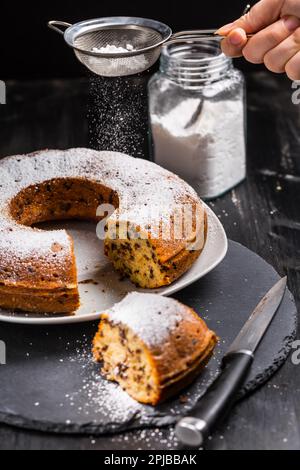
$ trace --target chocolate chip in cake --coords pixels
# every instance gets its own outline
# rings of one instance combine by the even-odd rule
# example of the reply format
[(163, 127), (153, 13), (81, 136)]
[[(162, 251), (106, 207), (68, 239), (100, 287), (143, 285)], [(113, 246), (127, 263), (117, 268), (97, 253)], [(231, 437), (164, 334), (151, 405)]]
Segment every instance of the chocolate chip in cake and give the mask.
[(72, 204), (70, 203), (64, 202), (60, 204), (61, 210), (64, 212), (69, 212), (71, 210), (72, 206)]
[(68, 181), (64, 181), (63, 185), (66, 190), (70, 190), (72, 187), (72, 182)]
[(127, 336), (126, 331), (122, 328), (119, 329), (119, 333), (121, 341), (121, 343), (124, 345), (125, 344), (127, 340)]

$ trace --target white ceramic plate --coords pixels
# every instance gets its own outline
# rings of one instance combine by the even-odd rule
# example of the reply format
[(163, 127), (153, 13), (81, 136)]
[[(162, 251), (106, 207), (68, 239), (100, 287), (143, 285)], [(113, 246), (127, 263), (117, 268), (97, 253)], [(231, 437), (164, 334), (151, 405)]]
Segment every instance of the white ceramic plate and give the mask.
[[(55, 315), (16, 313), (0, 309), (0, 321), (23, 324), (65, 324), (99, 320), (101, 312), (111, 307), (116, 303), (122, 300), (126, 294), (133, 291), (158, 293), (162, 295), (169, 296), (183, 289), (203, 277), (214, 269), (224, 258), (227, 252), (228, 244), (225, 232), (219, 220), (209, 207), (207, 207), (209, 229), (207, 242), (204, 251), (188, 272), (170, 286), (155, 290), (137, 289), (129, 280), (122, 281), (119, 276), (113, 269), (111, 264), (103, 253), (103, 243), (97, 238), (94, 224), (73, 221), (64, 223), (64, 226), (74, 239), (78, 271), (81, 307), (74, 315)], [(51, 224), (43, 225), (48, 229), (61, 228), (61, 224)]]

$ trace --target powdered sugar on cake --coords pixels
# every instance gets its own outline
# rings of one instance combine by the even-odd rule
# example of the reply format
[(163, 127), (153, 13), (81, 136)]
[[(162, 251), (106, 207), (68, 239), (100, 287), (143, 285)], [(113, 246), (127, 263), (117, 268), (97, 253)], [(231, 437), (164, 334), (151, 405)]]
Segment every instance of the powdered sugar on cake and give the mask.
[(108, 312), (109, 320), (115, 324), (122, 324), (132, 330), (147, 346), (159, 346), (168, 338), (170, 334), (182, 320), (187, 318), (192, 319), (190, 312), (186, 307), (175, 300), (168, 298), (159, 296), (155, 294), (148, 294), (130, 293), (125, 299), (115, 306)]
[(48, 232), (41, 230), (21, 230), (18, 226), (17, 230), (10, 232), (5, 232), (5, 236), (0, 236), (0, 246), (1, 258), (5, 255), (11, 259), (17, 259), (21, 256), (24, 258), (39, 259), (49, 254), (55, 255), (55, 260), (60, 259), (64, 260), (66, 252), (70, 252), (70, 240), (65, 231), (48, 231)]
[[(9, 157), (0, 162), (1, 175), (0, 180), (1, 191), (0, 198), (1, 207), (7, 209), (8, 202), (22, 190), (33, 185), (59, 178), (72, 178), (81, 177), (100, 183), (117, 192), (120, 200), (118, 215), (125, 219), (130, 214), (130, 222), (142, 227), (149, 222), (149, 208), (159, 209), (162, 214), (166, 213), (170, 214), (175, 207), (187, 198), (200, 204), (198, 197), (194, 190), (182, 180), (173, 174), (146, 160), (135, 159), (124, 154), (113, 152), (101, 152), (85, 149), (72, 149), (65, 151), (51, 150), (28, 155)], [(156, 217), (158, 222), (161, 217), (158, 213)], [(2, 224), (0, 219), (0, 231)]]

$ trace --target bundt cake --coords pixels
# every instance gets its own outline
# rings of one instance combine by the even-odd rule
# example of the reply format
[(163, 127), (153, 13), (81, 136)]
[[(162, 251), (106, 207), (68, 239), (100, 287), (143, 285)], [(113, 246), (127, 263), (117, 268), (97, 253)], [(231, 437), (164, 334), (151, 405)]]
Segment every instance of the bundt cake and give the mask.
[(103, 363), (103, 373), (109, 380), (118, 382), (123, 389), (133, 398), (142, 403), (154, 406), (180, 391), (192, 382), (209, 360), (217, 343), (217, 335), (209, 330), (206, 325), (191, 308), (187, 307), (175, 300), (152, 294), (146, 294), (132, 293), (108, 312), (102, 314), (99, 330), (94, 339), (94, 357), (96, 361)]
[[(0, 307), (33, 312), (58, 313), (73, 312), (79, 307), (79, 299), (76, 270), (72, 241), (66, 231), (45, 231), (32, 227), (40, 222), (71, 218), (86, 219), (98, 222), (99, 237), (105, 238), (105, 252), (121, 275), (127, 276), (138, 286), (145, 288), (154, 288), (170, 284), (187, 270), (201, 253), (205, 244), (207, 229), (207, 221), (205, 209), (193, 189), (175, 175), (150, 162), (113, 152), (101, 152), (85, 149), (71, 149), (66, 151), (47, 150), (27, 155), (14, 156), (0, 159)], [(177, 214), (186, 210), (184, 229), (178, 234)]]

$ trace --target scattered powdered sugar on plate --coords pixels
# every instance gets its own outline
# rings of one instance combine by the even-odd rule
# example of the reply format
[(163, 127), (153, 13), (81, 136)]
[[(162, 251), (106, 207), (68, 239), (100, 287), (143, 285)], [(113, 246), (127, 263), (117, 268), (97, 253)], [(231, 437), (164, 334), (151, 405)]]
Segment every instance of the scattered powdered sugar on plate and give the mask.
[[(216, 365), (222, 357), (221, 353), (210, 362), (193, 385), (182, 392), (182, 394), (156, 407), (142, 405), (132, 399), (117, 385), (104, 379), (101, 373), (101, 365), (93, 361), (91, 347), (92, 339), (96, 329), (96, 325), (89, 325), (83, 334), (81, 327), (72, 332), (52, 329), (41, 333), (45, 337), (43, 344), (50, 346), (40, 350), (40, 340), (32, 338), (28, 339), (26, 359), (29, 367), (29, 361), (35, 360), (34, 372), (36, 379), (24, 393), (32, 398), (31, 407), (27, 408), (25, 415), (45, 425), (44, 429), (53, 432), (53, 424), (55, 424), (55, 432), (67, 434), (83, 434), (96, 436), (112, 434), (141, 429), (150, 428), (146, 431), (137, 431), (131, 434), (130, 443), (136, 441), (137, 447), (147, 445), (139, 440), (144, 436), (148, 445), (151, 441), (150, 437), (155, 437), (158, 446), (163, 445), (169, 448), (175, 444), (169, 433), (170, 426), (175, 424), (180, 416), (188, 414), (218, 373), (219, 369)], [(48, 393), (50, 384), (55, 383), (55, 393)], [(115, 436), (110, 439), (121, 442), (121, 436)], [(52, 343), (53, 347), (50, 356), (48, 351)], [(157, 430), (161, 427), (168, 430)], [(125, 440), (129, 437), (124, 435)]]
[[(106, 417), (109, 423), (120, 423), (127, 422), (138, 416), (146, 415), (144, 406), (135, 401), (115, 383), (109, 382), (100, 376), (100, 365), (98, 366), (98, 373), (94, 371), (91, 374), (90, 380), (84, 384), (81, 390), (70, 395), (70, 402), (76, 404), (76, 399), (78, 394), (86, 396), (86, 402), (84, 412), (86, 414), (96, 414), (100, 413)], [(82, 399), (81, 395), (80, 403)]]
[[(62, 403), (58, 401), (56, 406), (69, 409), (68, 414), (64, 414), (67, 426), (71, 428), (75, 423), (84, 421), (89, 429), (96, 428), (91, 433), (99, 434), (124, 431), (134, 428), (155, 428), (168, 426), (175, 423), (178, 417), (188, 413), (195, 405), (199, 398), (205, 391), (216, 375), (217, 371), (212, 372), (207, 365), (201, 375), (201, 380), (197, 381), (182, 394), (170, 402), (163, 403), (156, 408), (141, 404), (134, 400), (116, 384), (106, 380), (101, 374), (101, 365), (93, 361), (91, 349), (91, 340), (87, 335), (83, 335), (81, 339), (76, 341), (77, 346), (75, 352), (69, 344), (65, 350), (70, 353), (69, 357), (64, 357), (65, 368), (69, 362), (76, 364), (76, 388), (67, 393)], [(138, 431), (136, 438), (146, 435), (149, 431)], [(218, 361), (219, 357), (213, 357), (211, 362)], [(173, 438), (171, 443), (169, 439), (165, 444), (173, 445)], [(158, 437), (163, 437), (158, 430)]]
[[(87, 337), (78, 348), (75, 357), (73, 354), (69, 359), (70, 362), (75, 362), (81, 364), (82, 382), (82, 386), (77, 390), (71, 393), (66, 397), (75, 413), (82, 414), (89, 416), (94, 416), (101, 415), (102, 421), (106, 421), (107, 426), (117, 427), (119, 424), (128, 422), (137, 417), (142, 418), (151, 415), (152, 408), (140, 404), (134, 400), (116, 384), (106, 380), (101, 375), (101, 365), (94, 362), (89, 341)], [(70, 422), (74, 422), (74, 416), (70, 416)]]
[[(128, 450), (128, 446), (130, 445), (129, 449), (132, 449), (140, 451), (145, 450), (166, 450), (174, 450), (178, 448), (180, 444), (176, 437), (174, 428), (160, 429), (162, 428), (154, 428), (152, 429), (148, 429), (138, 430), (134, 432), (114, 436), (110, 439), (113, 445), (120, 450)], [(96, 439), (93, 439), (93, 445), (97, 445), (98, 443)]]

